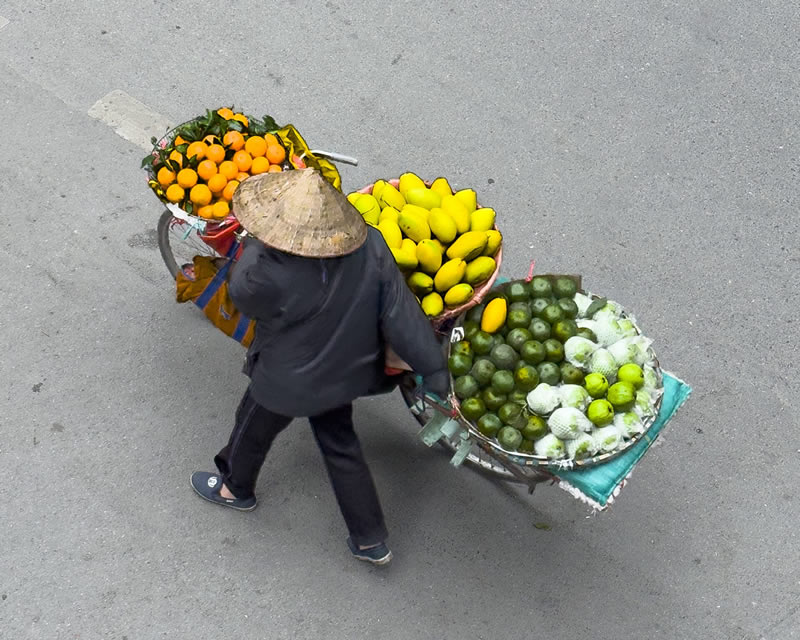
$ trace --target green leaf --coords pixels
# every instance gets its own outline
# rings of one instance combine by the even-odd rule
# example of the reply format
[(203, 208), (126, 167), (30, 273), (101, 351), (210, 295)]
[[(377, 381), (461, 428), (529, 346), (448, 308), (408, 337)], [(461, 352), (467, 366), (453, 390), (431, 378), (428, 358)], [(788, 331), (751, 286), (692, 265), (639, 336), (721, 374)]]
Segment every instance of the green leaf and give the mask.
[(187, 213), (192, 214), (193, 210), (193, 204), (192, 202), (187, 200), (184, 205), (183, 208)]
[(265, 115), (263, 118), (263, 123), (266, 131), (273, 132), (281, 128), (271, 116)]
[(154, 135), (150, 140), (151, 140), (151, 144), (152, 144), (155, 146), (157, 144), (158, 140)]
[(535, 523), (534, 525), (536, 529), (548, 531), (551, 530), (551, 526), (545, 523)]
[(155, 159), (154, 155), (149, 155), (144, 158), (143, 159), (141, 163), (141, 168), (153, 167)]
[(237, 120), (232, 119), (227, 121), (229, 130), (234, 130), (241, 133), (244, 132), (245, 128), (243, 124)]

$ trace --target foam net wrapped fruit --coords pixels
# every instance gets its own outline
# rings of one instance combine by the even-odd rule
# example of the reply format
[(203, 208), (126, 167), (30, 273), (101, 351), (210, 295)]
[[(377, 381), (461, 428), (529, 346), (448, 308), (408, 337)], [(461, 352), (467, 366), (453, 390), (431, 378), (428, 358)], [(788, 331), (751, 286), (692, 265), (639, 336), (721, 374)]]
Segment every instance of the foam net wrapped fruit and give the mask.
[(381, 232), (408, 284), (417, 297), (427, 316), (438, 322), (455, 317), (481, 300), (496, 279), (502, 259), (502, 236), (495, 223), (495, 210), (478, 205), (476, 192), (471, 189), (453, 190), (445, 177), (427, 183), (411, 172), (402, 174), (399, 179), (379, 180), (364, 189), (349, 194), (348, 199), (361, 213), (367, 223)]
[(639, 439), (656, 417), (663, 389), (660, 369), (649, 339), (642, 335), (634, 320), (619, 304), (581, 291), (579, 278), (570, 276), (538, 276), (530, 280), (512, 281), (492, 290), (485, 303), (474, 307), (462, 317), (463, 323), (454, 330), (448, 362), (453, 381), (453, 403), (477, 437), (522, 464), (567, 464), (571, 467), (598, 463), (618, 454)]
[(230, 214), (233, 195), (239, 184), (251, 176), (269, 172), (278, 172), (309, 166), (317, 168), (335, 187), (340, 188), (341, 180), (334, 164), (311, 154), (304, 140), (292, 125), (279, 126), (270, 115), (259, 118), (235, 112), (233, 108), (224, 107), (216, 110), (208, 110), (205, 115), (186, 122), (169, 132), (160, 140), (153, 138), (154, 150), (141, 162), (149, 176), (148, 184), (160, 200), (177, 205), (187, 213), (207, 220), (224, 219)]

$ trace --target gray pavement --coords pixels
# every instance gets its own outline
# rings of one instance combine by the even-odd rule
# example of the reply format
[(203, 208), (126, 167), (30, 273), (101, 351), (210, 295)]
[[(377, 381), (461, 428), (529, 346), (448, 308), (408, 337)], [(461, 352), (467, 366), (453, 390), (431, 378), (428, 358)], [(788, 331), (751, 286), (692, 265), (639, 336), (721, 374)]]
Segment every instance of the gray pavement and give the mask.
[[(324, 638), (779, 639), (800, 637), (800, 556), (797, 539), (800, 431), (796, 359), (800, 78), (800, 12), (793, 2), (442, 3), (289, 0), (283, 3), (5, 1), (0, 7), (0, 208), (6, 225), (0, 245), (3, 407), (0, 413), (0, 638)], [(245, 379), (239, 374), (242, 350), (190, 308), (176, 304), (153, 234), (160, 209), (137, 166), (144, 151), (87, 112), (114, 89), (135, 97), (165, 121), (178, 122), (210, 106), (230, 103), (296, 124), (311, 143), (360, 157), (359, 168), (341, 168), (346, 190), (408, 170), (478, 189), (481, 201), (495, 207), (506, 236), (505, 275), (523, 274), (533, 257), (541, 271), (581, 272), (592, 290), (606, 293), (632, 309), (655, 344), (663, 365), (691, 383), (696, 391), (609, 512), (594, 516), (561, 490), (541, 488), (532, 498), (448, 465), (445, 457), (422, 446), (399, 395), (361, 401), (356, 414), (390, 527), (395, 562), (383, 571), (353, 562), (344, 545), (345, 531), (306, 423), (299, 421), (278, 440), (259, 481), (261, 507), (251, 514), (230, 513), (199, 501), (187, 486), (191, 470), (210, 467), (212, 454), (224, 443)]]

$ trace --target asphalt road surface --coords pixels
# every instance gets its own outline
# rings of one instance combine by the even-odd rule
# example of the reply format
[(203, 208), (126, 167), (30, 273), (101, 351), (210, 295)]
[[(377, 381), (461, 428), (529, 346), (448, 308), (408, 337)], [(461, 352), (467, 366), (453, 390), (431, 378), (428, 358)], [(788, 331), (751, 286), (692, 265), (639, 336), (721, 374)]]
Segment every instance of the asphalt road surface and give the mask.
[[(470, 638), (779, 640), (800, 637), (799, 466), (797, 303), (800, 76), (800, 15), (797, 2), (405, 2), (241, 0), (235, 3), (5, 0), (0, 6), (0, 268), (3, 406), (0, 412), (0, 638), (16, 639), (288, 638)], [(205, 110), (228, 104), (295, 124), (313, 145), (357, 156), (361, 165), (341, 168), (346, 191), (407, 170), (478, 190), (481, 201), (496, 208), (505, 239), (504, 275), (521, 276), (534, 258), (539, 272), (583, 273), (587, 287), (619, 301), (635, 313), (665, 366), (694, 386), (694, 395), (665, 432), (664, 443), (645, 456), (612, 510), (595, 516), (564, 492), (543, 486), (531, 497), (457, 468), (416, 438), (416, 426), (398, 394), (358, 402), (357, 424), (382, 498), (396, 560), (383, 571), (355, 562), (346, 550), (344, 527), (307, 424), (301, 420), (278, 439), (259, 480), (260, 507), (246, 515), (200, 502), (187, 485), (193, 469), (211, 469), (244, 386), (241, 347), (211, 327), (196, 309), (175, 304), (173, 287), (158, 253), (154, 228), (161, 209), (138, 166), (150, 135)]]

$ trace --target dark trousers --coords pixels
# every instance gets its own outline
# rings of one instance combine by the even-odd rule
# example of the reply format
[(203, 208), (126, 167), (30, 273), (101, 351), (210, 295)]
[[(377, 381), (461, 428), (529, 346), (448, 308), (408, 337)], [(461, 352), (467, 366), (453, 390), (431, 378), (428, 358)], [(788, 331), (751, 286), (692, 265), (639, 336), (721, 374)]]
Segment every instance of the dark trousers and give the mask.
[[(375, 486), (353, 427), (351, 403), (308, 419), (322, 454), (336, 498), (353, 542), (363, 546), (376, 544), (385, 540), (387, 533)], [(237, 410), (235, 424), (228, 443), (215, 457), (215, 462), (228, 489), (239, 499), (253, 496), (257, 478), (272, 443), (276, 436), (289, 425), (293, 418), (274, 413), (255, 402), (248, 388)]]

